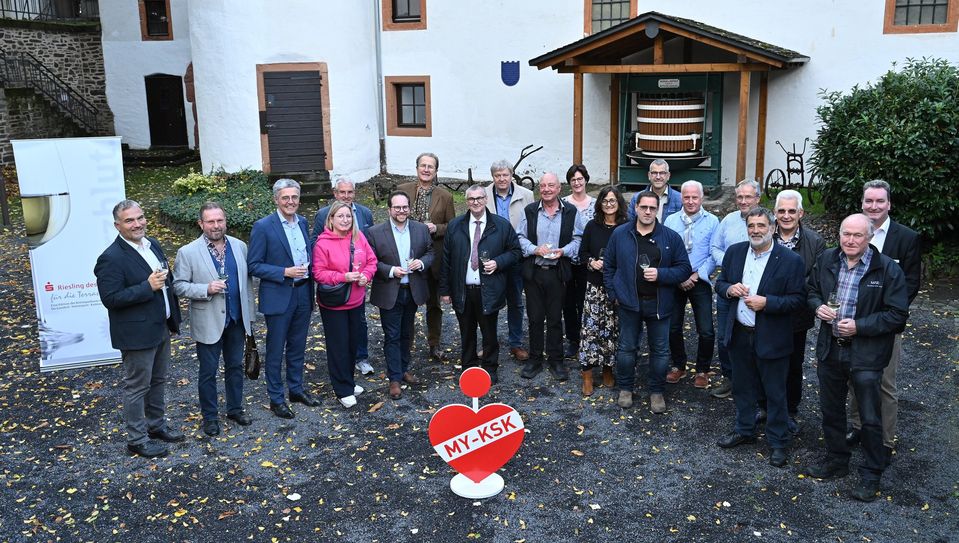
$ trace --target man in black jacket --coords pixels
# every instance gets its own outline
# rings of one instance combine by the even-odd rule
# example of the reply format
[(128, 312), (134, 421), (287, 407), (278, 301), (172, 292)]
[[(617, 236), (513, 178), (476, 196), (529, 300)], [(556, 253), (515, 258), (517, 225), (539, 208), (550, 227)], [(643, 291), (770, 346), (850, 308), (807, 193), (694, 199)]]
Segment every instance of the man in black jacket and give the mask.
[(851, 495), (861, 501), (875, 501), (881, 476), (886, 464), (887, 451), (883, 448), (880, 414), (880, 382), (883, 369), (888, 365), (896, 334), (902, 331), (908, 317), (908, 298), (904, 274), (898, 265), (871, 245), (874, 229), (867, 215), (858, 214), (845, 218), (840, 229), (840, 248), (825, 251), (817, 261), (809, 280), (808, 303), (821, 321), (816, 349), (824, 436), (827, 453), (825, 460), (807, 470), (810, 476), (825, 479), (847, 475), (850, 450), (845, 438), (847, 382), (851, 383), (859, 400), (858, 409), (862, 425), (863, 463), (859, 466), (860, 482)]
[[(864, 183), (862, 205), (863, 212), (869, 219), (876, 232), (871, 244), (880, 252), (898, 263), (904, 273), (909, 305), (913, 302), (918, 292), (921, 279), (920, 238), (915, 231), (892, 220), (889, 216), (891, 205), (891, 187), (886, 181), (874, 180)], [(901, 333), (896, 335), (891, 358), (883, 373), (880, 392), (883, 438), (883, 444), (886, 449), (886, 460), (890, 461), (894, 449), (898, 418), (898, 392), (896, 382), (896, 376), (901, 355)], [(859, 442), (861, 425), (856, 409), (857, 399), (850, 383), (851, 396), (850, 411), (850, 427), (846, 440), (852, 446)]]
[[(445, 238), (438, 290), (443, 303), (452, 303), (459, 323), (462, 349), (461, 360), (463, 369), (480, 366), (488, 372), (493, 383), (497, 382), (499, 347), (497, 335), (498, 312), (506, 303), (506, 292), (509, 269), (517, 263), (521, 255), (517, 236), (508, 220), (487, 211), (486, 192), (481, 185), (472, 185), (465, 193), (469, 211), (449, 222)], [(477, 324), (483, 336), (482, 357), (477, 355)]]
[(150, 458), (168, 455), (168, 448), (163, 442), (179, 442), (185, 439), (183, 432), (169, 426), (165, 418), (164, 394), (167, 369), (171, 358), (170, 335), (179, 333), (180, 313), (178, 300), (173, 290), (166, 258), (157, 240), (146, 236), (146, 220), (139, 204), (132, 200), (122, 200), (113, 209), (114, 224), (119, 233), (115, 241), (98, 257), (94, 271), (101, 301), (108, 311), (112, 347), (121, 351), (124, 374), (123, 414), (127, 433), (127, 448), (131, 453)]
[[(799, 255), (804, 262), (804, 276), (807, 281), (816, 260), (826, 248), (824, 240), (818, 233), (800, 222), (804, 215), (802, 204), (802, 195), (794, 190), (785, 190), (778, 193), (775, 204), (776, 228), (773, 236), (775, 242)], [(786, 396), (788, 415), (788, 426), (791, 433), (798, 433), (799, 427), (796, 419), (802, 396), (803, 366), (807, 336), (807, 332), (814, 324), (814, 312), (804, 306), (793, 318), (793, 351), (790, 355), (786, 386)], [(761, 394), (759, 419), (765, 418), (766, 400)]]

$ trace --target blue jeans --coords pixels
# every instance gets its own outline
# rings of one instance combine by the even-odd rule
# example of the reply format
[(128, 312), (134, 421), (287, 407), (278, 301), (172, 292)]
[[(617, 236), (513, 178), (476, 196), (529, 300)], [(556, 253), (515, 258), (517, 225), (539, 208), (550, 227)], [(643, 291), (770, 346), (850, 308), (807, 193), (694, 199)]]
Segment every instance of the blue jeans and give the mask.
[(356, 361), (368, 359), (368, 324), (365, 310), (362, 315), (360, 326), (360, 335), (356, 353)]
[(303, 384), (303, 373), (306, 341), (312, 309), (312, 301), (309, 295), (309, 289), (305, 287), (294, 287), (288, 308), (284, 313), (275, 315), (266, 315), (267, 331), (265, 373), (269, 398), (272, 404), (285, 403), (283, 388), (282, 368), (285, 351), (286, 367), (286, 386), (290, 394), (300, 394), (304, 391)]
[(665, 393), (666, 375), (669, 368), (669, 350), (668, 339), (670, 318), (657, 318), (657, 299), (649, 300), (640, 300), (640, 311), (632, 311), (621, 307), (617, 308), (619, 323), (619, 337), (617, 350), (616, 371), (617, 389), (625, 391), (633, 391), (635, 380), (636, 353), (643, 324), (646, 326), (647, 338), (650, 354), (648, 377), (648, 385), (651, 393)]
[(789, 365), (789, 356), (769, 359), (757, 357), (754, 344), (759, 339), (754, 332), (748, 332), (737, 326), (733, 332), (729, 348), (733, 369), (732, 390), (736, 407), (736, 421), (734, 431), (740, 435), (751, 436), (755, 434), (758, 391), (762, 388), (766, 396), (767, 410), (766, 435), (770, 448), (784, 448), (789, 444), (788, 417), (786, 402), (786, 378)]
[(209, 344), (197, 342), (196, 346), (199, 365), (198, 370), (198, 393), (201, 412), (204, 420), (218, 420), (217, 386), (216, 381), (220, 355), (223, 354), (225, 375), (224, 380), (224, 390), (228, 414), (234, 414), (243, 411), (242, 396), (244, 375), (243, 370), (243, 358), (245, 342), (245, 330), (242, 323), (232, 321), (224, 330), (218, 342)]
[(697, 331), (698, 343), (695, 371), (699, 373), (709, 372), (712, 359), (715, 339), (712, 317), (712, 291), (709, 283), (700, 280), (688, 291), (677, 288), (674, 295), (675, 302), (670, 325), (669, 342), (672, 361), (673, 366), (682, 370), (686, 370), (687, 358), (683, 330), (687, 300), (692, 307)]
[(510, 348), (522, 348), (523, 330), (523, 320), (525, 311), (525, 307), (523, 293), (523, 282), (521, 266), (516, 263), (507, 273), (507, 284), (506, 288), (507, 308), (508, 340)]
[(411, 343), (417, 306), (413, 300), (409, 288), (399, 288), (394, 306), (389, 309), (380, 308), (380, 318), (384, 336), (384, 353), (389, 381), (401, 381), (404, 373), (408, 371), (410, 364)]
[(717, 295), (716, 298), (717, 333), (718, 341), (717, 347), (720, 364), (721, 374), (728, 379), (732, 379), (733, 368), (731, 364), (727, 345), (725, 343), (725, 334), (730, 311), (730, 307), (731, 301), (724, 299)]

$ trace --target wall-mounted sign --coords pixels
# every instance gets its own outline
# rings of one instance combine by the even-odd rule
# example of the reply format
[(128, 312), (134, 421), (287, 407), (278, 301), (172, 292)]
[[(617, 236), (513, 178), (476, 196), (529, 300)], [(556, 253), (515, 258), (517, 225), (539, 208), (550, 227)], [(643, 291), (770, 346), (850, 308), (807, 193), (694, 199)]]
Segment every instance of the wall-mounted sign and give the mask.
[(663, 89), (675, 89), (680, 87), (680, 80), (677, 78), (671, 78), (667, 79), (658, 79), (658, 88)]

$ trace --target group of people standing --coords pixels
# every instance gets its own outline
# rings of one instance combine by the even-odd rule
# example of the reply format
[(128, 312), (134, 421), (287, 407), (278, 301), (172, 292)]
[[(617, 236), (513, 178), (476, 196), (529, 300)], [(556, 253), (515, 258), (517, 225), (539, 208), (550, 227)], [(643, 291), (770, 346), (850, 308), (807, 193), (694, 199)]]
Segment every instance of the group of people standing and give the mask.
[[(277, 418), (295, 418), (290, 402), (319, 406), (303, 383), (306, 339), (314, 305), (321, 311), (331, 385), (341, 405), (350, 409), (364, 389), (354, 381), (355, 372), (371, 374), (365, 299), (379, 308), (389, 397), (399, 400), (405, 387), (418, 384), (411, 360), (416, 309), (426, 304), (428, 350), (433, 359), (447, 358), (441, 344), (443, 304), (452, 304), (460, 329), (460, 360), (463, 368), (482, 366), (497, 383), (500, 353), (497, 329), (499, 311), (506, 307), (510, 356), (524, 364), (520, 377), (533, 380), (545, 367), (556, 380), (568, 380), (567, 358), (579, 362), (584, 396), (594, 393), (594, 380), (617, 390), (618, 406), (633, 406), (638, 344), (644, 328), (649, 351), (649, 408), (665, 414), (667, 385), (678, 383), (691, 371), (693, 385), (720, 397), (735, 396), (736, 416), (732, 431), (717, 443), (725, 448), (756, 442), (756, 427), (765, 421), (770, 463), (781, 468), (788, 462), (788, 444), (796, 432), (807, 331), (820, 321), (817, 348), (826, 460), (808, 471), (815, 477), (831, 478), (848, 473), (849, 447), (861, 442), (865, 453), (855, 498), (873, 500), (895, 444), (896, 414), (895, 373), (901, 347), (900, 336), (919, 285), (918, 239), (915, 232), (889, 219), (891, 189), (884, 181), (871, 181), (864, 187), (863, 212), (843, 220), (839, 248), (826, 250), (822, 237), (802, 223), (802, 196), (794, 191), (779, 192), (772, 211), (759, 206), (759, 184), (745, 180), (735, 187), (737, 209), (721, 220), (703, 208), (703, 185), (693, 180), (671, 189), (668, 163), (658, 159), (649, 166), (649, 185), (627, 204), (617, 186), (604, 186), (595, 198), (585, 192), (590, 177), (584, 165), (575, 164), (565, 173), (572, 192), (562, 199), (559, 177), (549, 172), (539, 179), (539, 197), (513, 181), (511, 166), (503, 160), (491, 165), (493, 184), (466, 189), (467, 212), (456, 217), (451, 193), (437, 184), (438, 156), (425, 152), (416, 158), (416, 181), (399, 186), (388, 198), (389, 221), (375, 225), (370, 210), (354, 201), (354, 183), (340, 179), (335, 186), (335, 202), (316, 213), (311, 235), (306, 218), (298, 214), (300, 191), (297, 181), (282, 178), (272, 186), (276, 212), (254, 223), (249, 245), (227, 234), (226, 214), (219, 204), (208, 202), (199, 211), (200, 238), (179, 249), (172, 276), (158, 242), (146, 236), (146, 221), (138, 203), (125, 199), (113, 209), (119, 237), (99, 258), (95, 269), (102, 302), (109, 310), (111, 337), (124, 360), (124, 411), (130, 452), (149, 457), (167, 455), (166, 443), (185, 439), (164, 421), (163, 390), (170, 355), (169, 334), (179, 331), (179, 296), (190, 300), (191, 333), (197, 344), (198, 386), (204, 434), (220, 434), (215, 377), (220, 356), (224, 358), (227, 418), (242, 426), (253, 422), (243, 407), (242, 353), (254, 319), (252, 277), (259, 278), (258, 308), (267, 319), (265, 374), (271, 410)], [(684, 327), (686, 305), (691, 305), (698, 340), (695, 360), (687, 362)], [(721, 378), (713, 381), (712, 358), (717, 339)], [(845, 405), (847, 384), (855, 399), (847, 429)], [(524, 313), (528, 321), (529, 349), (523, 347)], [(713, 327), (714, 290), (718, 330)]]

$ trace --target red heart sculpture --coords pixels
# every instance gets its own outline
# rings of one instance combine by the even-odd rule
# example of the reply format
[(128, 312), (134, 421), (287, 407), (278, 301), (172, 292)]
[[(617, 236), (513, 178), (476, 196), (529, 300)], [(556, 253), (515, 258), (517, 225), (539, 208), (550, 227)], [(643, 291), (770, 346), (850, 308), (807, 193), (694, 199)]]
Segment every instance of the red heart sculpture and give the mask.
[(431, 444), (442, 459), (458, 472), (477, 483), (496, 471), (514, 456), (525, 437), (524, 424), (518, 413), (508, 405), (497, 403), (486, 405), (476, 412), (466, 405), (456, 404), (444, 406), (433, 415), (429, 425), (429, 436)]

